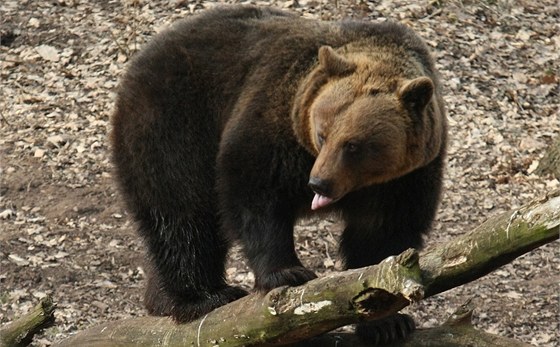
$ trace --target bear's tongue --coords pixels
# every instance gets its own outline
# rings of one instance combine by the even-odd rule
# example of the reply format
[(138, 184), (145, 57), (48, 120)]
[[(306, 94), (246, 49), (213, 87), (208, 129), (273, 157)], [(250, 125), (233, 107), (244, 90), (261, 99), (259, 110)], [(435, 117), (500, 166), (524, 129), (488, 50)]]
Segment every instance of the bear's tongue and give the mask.
[(312, 210), (316, 210), (325, 206), (333, 202), (333, 199), (323, 196), (319, 194), (315, 194), (315, 195), (312, 202), (312, 207), (311, 205)]

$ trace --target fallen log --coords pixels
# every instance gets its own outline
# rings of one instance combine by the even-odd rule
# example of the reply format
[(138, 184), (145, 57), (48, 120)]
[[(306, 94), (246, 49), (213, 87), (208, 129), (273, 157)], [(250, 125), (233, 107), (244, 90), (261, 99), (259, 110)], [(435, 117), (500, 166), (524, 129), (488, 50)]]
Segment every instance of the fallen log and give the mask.
[(32, 340), (34, 335), (53, 325), (55, 320), (54, 313), (56, 306), (53, 302), (51, 297), (46, 297), (39, 302), (31, 311), (19, 318), (5, 325), (0, 328), (0, 347), (14, 347), (27, 346)]
[[(354, 336), (346, 334), (331, 334), (313, 338), (338, 327), (361, 321), (380, 318), (398, 311), (410, 303), (464, 284), (481, 277), (518, 257), (544, 244), (558, 239), (560, 231), (560, 191), (555, 191), (518, 209), (492, 218), (470, 232), (446, 243), (426, 250), (420, 256), (411, 249), (398, 256), (392, 257), (375, 266), (338, 273), (314, 280), (298, 287), (283, 287), (273, 290), (264, 296), (253, 294), (217, 309), (198, 320), (187, 324), (175, 324), (170, 318), (154, 317), (133, 318), (104, 324), (89, 329), (55, 344), (54, 346), (133, 346), (145, 345), (168, 346), (249, 346), (287, 345), (302, 346), (361, 346)], [(525, 346), (525, 344), (477, 331), (462, 320), (463, 324), (447, 324), (438, 328), (416, 331), (408, 341), (394, 346), (429, 346), (481, 346)], [(455, 337), (453, 341), (448, 340), (450, 332)], [(433, 344), (437, 338), (442, 344)]]

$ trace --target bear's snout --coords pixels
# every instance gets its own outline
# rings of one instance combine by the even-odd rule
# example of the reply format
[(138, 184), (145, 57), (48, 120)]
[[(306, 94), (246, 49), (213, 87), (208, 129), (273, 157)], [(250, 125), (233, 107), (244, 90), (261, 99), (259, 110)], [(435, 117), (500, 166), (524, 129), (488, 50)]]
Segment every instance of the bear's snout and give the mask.
[(331, 196), (332, 192), (332, 182), (329, 180), (322, 179), (317, 177), (311, 177), (309, 180), (308, 185), (314, 192), (323, 196)]

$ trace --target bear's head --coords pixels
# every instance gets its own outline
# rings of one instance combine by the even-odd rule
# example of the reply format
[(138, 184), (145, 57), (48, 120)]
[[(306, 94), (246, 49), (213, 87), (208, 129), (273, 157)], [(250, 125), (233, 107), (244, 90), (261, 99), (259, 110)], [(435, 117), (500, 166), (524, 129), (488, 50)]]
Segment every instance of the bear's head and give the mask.
[(316, 194), (311, 209), (318, 209), (338, 200), (353, 191), (400, 177), (426, 164), (435, 158), (442, 140), (438, 138), (441, 126), (433, 114), (438, 105), (433, 105), (434, 81), (415, 70), (418, 77), (406, 77), (411, 73), (402, 66), (390, 60), (402, 58), (386, 53), (387, 59), (372, 59), (371, 55), (361, 54), (338, 54), (331, 47), (323, 46), (319, 52), (319, 68), (326, 77), (308, 104), (308, 143), (317, 157), (310, 174), (309, 185)]

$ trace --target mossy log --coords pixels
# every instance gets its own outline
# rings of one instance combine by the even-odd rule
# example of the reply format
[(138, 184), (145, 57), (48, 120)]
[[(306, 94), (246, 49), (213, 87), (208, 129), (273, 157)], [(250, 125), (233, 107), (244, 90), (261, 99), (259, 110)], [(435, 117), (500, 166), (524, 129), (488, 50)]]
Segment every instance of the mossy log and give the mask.
[[(149, 317), (133, 318), (104, 324), (87, 330), (60, 342), (54, 346), (137, 346), (142, 345), (165, 346), (261, 346), (290, 344), (296, 346), (361, 346), (353, 336), (341, 334), (331, 334), (312, 339), (335, 328), (360, 321), (380, 318), (398, 311), (410, 303), (472, 281), (509, 262), (521, 255), (548, 242), (558, 239), (560, 230), (560, 192), (556, 191), (521, 208), (490, 219), (472, 231), (445, 244), (440, 244), (422, 253), (420, 257), (411, 249), (396, 257), (391, 257), (375, 266), (338, 273), (311, 281), (299, 287), (284, 287), (275, 289), (264, 296), (254, 294), (222, 307), (191, 323), (178, 325), (168, 318)], [(439, 328), (419, 330), (412, 335), (409, 341), (397, 346), (520, 346), (524, 344), (474, 330), (470, 324), (448, 324)], [(441, 344), (433, 344), (436, 338), (441, 340)], [(456, 337), (450, 342), (449, 332)]]
[(55, 320), (54, 313), (56, 305), (53, 302), (51, 297), (46, 297), (39, 302), (31, 311), (19, 318), (5, 325), (0, 328), (0, 347), (12, 347), (27, 346), (31, 341), (34, 335), (47, 328), (53, 325)]

